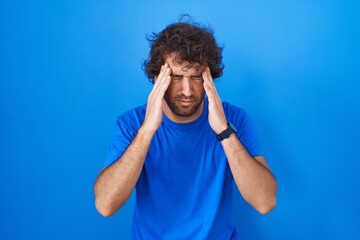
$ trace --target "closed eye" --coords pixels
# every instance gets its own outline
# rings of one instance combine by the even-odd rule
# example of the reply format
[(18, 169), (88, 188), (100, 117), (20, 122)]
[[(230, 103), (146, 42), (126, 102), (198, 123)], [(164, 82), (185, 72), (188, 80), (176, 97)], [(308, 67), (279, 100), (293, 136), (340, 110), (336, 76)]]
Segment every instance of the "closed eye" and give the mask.
[(174, 80), (181, 80), (182, 78), (182, 76), (180, 75), (171, 75), (171, 79)]
[(195, 80), (203, 80), (202, 76), (201, 75), (199, 76), (192, 76), (192, 79)]

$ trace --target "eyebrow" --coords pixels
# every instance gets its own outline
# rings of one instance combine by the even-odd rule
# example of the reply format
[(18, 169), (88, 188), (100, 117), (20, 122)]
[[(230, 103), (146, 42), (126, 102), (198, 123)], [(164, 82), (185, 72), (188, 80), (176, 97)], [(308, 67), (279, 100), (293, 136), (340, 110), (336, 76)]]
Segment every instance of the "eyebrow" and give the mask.
[[(175, 77), (182, 77), (185, 75), (183, 74), (170, 74), (170, 76)], [(202, 74), (197, 74), (195, 75), (190, 75), (190, 77), (202, 77)]]
[(185, 75), (180, 74), (170, 74), (170, 76), (177, 77), (181, 77)]

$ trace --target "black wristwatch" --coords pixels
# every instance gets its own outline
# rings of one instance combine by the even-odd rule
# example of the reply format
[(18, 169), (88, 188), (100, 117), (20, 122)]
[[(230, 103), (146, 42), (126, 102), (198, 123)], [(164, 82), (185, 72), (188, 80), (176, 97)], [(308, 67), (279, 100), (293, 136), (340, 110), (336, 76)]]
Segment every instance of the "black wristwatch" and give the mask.
[(228, 128), (226, 129), (222, 132), (220, 134), (216, 134), (217, 139), (220, 141), (221, 141), (228, 138), (230, 135), (237, 132), (236, 128), (229, 122), (228, 123)]

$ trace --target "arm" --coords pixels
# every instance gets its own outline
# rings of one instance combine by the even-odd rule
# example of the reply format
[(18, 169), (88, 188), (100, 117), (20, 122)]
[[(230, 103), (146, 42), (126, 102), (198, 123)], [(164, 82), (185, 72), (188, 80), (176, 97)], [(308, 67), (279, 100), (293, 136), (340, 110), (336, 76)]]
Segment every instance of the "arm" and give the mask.
[(252, 158), (234, 133), (229, 138), (225, 139), (221, 142), (228, 160), (230, 168), (236, 184), (243, 198), (258, 211), (263, 214), (270, 212), (276, 206), (276, 198), (277, 184), (266, 163), (264, 157), (260, 156)]
[[(229, 165), (236, 184), (243, 198), (258, 211), (263, 214), (268, 213), (276, 204), (276, 198), (277, 184), (266, 163), (265, 159), (261, 157), (252, 158), (234, 133), (227, 139), (225, 139), (221, 142), (228, 160)], [(212, 129), (218, 134), (227, 128), (227, 122), (222, 105), (222, 103), (214, 85), (209, 68), (208, 68), (203, 72), (204, 88), (207, 94), (209, 101), (209, 122)]]
[(152, 138), (157, 130), (160, 126), (162, 121), (162, 107), (164, 94), (170, 83), (170, 69), (166, 63), (161, 69), (153, 88), (148, 98), (148, 102), (144, 121), (137, 134), (127, 149), (118, 160), (108, 167), (103, 169), (97, 178), (94, 186), (95, 198), (95, 204), (98, 211), (104, 216), (109, 216), (113, 214), (126, 203), (137, 182), (141, 172)]

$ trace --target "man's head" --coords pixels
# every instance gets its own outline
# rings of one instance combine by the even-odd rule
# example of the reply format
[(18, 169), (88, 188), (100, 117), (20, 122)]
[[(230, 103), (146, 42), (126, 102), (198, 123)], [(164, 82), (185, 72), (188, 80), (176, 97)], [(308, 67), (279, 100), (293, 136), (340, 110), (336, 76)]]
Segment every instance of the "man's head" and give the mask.
[(222, 49), (217, 44), (211, 30), (194, 23), (183, 22), (179, 22), (168, 26), (158, 34), (154, 34), (149, 40), (151, 44), (151, 49), (148, 60), (144, 62), (145, 71), (148, 77), (152, 82), (156, 81), (161, 69), (161, 66), (166, 63), (171, 70), (171, 82), (165, 93), (164, 98), (166, 105), (164, 105), (164, 112), (175, 121), (182, 122), (191, 121), (195, 119), (201, 114), (205, 93), (202, 74), (207, 66), (209, 68), (213, 79), (220, 77), (224, 67), (222, 63)]
[(209, 66), (213, 80), (221, 76), (224, 66), (222, 63), (222, 48), (218, 46), (214, 37), (211, 29), (201, 26), (195, 23), (179, 22), (167, 26), (164, 30), (157, 34), (155, 33), (148, 39), (151, 46), (149, 57), (144, 63), (145, 72), (150, 80), (153, 82), (155, 77), (159, 74), (161, 67), (169, 56), (175, 53), (176, 57), (175, 61), (180, 62), (187, 62), (190, 66), (196, 63), (202, 66)]
[[(165, 102), (167, 103), (167, 107), (171, 110), (171, 112), (164, 109), (165, 113), (167, 113), (175, 117), (174, 114), (179, 117), (188, 119), (197, 116), (202, 112), (202, 108), (201, 108), (205, 94), (205, 90), (204, 90), (202, 74), (205, 68), (205, 67), (197, 63), (190, 64), (189, 62), (179, 61), (178, 54), (174, 53), (169, 55), (165, 60), (171, 70), (170, 77), (171, 75), (171, 82), (166, 91), (164, 97)], [(155, 79), (157, 78), (155, 75)]]

